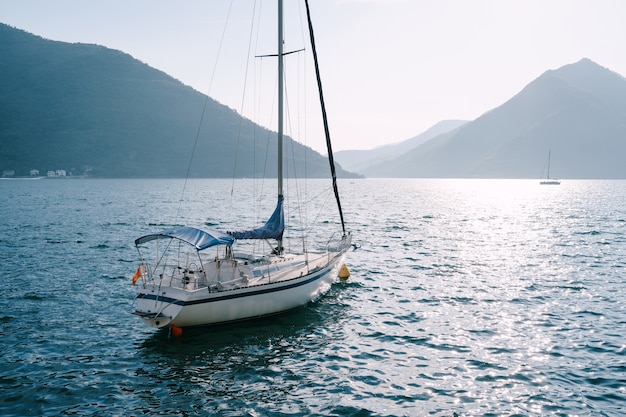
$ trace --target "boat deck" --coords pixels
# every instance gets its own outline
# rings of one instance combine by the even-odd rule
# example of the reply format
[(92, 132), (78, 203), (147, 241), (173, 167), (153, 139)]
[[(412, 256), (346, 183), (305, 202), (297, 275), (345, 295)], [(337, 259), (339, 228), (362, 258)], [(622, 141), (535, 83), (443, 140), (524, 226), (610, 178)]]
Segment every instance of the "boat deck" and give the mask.
[(200, 268), (191, 268), (175, 267), (170, 276), (163, 276), (160, 283), (162, 287), (167, 286), (191, 291), (204, 290), (208, 287), (210, 292), (219, 292), (285, 281), (303, 276), (327, 266), (331, 254), (325, 253), (293, 254), (267, 257), (253, 258), (249, 256), (238, 254), (229, 259), (217, 259), (203, 264), (204, 269)]

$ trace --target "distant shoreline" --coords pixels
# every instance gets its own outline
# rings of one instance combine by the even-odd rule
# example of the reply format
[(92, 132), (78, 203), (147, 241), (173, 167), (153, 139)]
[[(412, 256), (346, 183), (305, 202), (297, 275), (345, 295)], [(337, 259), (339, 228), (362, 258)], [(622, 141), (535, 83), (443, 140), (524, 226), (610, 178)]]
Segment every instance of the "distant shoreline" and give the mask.
[(44, 176), (38, 176), (36, 177), (0, 177), (0, 180), (38, 180), (48, 178)]

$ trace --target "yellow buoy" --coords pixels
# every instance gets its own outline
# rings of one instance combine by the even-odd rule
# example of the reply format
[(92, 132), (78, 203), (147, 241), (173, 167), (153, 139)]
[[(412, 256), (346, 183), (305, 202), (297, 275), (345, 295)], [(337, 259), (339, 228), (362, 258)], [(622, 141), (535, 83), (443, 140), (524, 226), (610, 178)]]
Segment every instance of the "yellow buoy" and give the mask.
[(350, 274), (350, 273), (346, 265), (344, 264), (343, 264), (338, 274), (338, 277), (343, 280), (347, 280), (349, 278)]

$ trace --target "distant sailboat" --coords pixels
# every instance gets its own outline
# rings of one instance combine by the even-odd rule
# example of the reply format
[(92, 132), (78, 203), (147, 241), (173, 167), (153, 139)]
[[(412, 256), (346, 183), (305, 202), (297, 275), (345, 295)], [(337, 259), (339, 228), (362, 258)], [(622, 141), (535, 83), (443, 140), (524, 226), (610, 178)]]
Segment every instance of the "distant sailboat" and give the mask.
[(550, 166), (551, 154), (551, 150), (549, 150), (547, 165), (547, 176), (545, 180), (540, 181), (541, 186), (542, 185), (560, 185), (560, 181), (557, 179), (551, 179), (550, 176)]
[[(134, 313), (147, 325), (155, 328), (170, 327), (173, 335), (182, 332), (182, 328), (230, 322), (270, 315), (298, 307), (321, 297), (338, 277), (346, 279), (349, 274), (343, 262), (351, 245), (351, 235), (346, 230), (338, 194), (335, 170), (318, 71), (311, 24), (309, 20), (312, 49), (315, 62), (333, 187), (341, 220), (341, 230), (319, 243), (320, 250), (312, 251), (305, 249), (298, 253), (289, 253), (282, 245), (286, 219), (283, 210), (283, 127), (282, 116), (279, 116), (278, 135), (278, 189), (275, 209), (265, 224), (256, 228), (235, 232), (223, 232), (216, 230), (203, 230), (185, 226), (148, 234), (134, 241), (142, 260), (133, 278), (133, 284), (138, 284)], [(279, 114), (283, 113), (283, 55), (282, 0), (278, 4), (278, 100)], [(254, 239), (272, 243), (267, 253), (259, 254), (235, 251), (237, 240)], [(152, 248), (151, 257), (144, 257), (145, 248)]]

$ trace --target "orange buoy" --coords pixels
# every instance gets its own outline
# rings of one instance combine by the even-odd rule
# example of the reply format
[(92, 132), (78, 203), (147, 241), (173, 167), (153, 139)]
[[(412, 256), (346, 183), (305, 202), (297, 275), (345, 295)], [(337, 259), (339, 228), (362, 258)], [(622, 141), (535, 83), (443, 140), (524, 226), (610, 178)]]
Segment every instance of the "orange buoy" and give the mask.
[(338, 274), (338, 277), (343, 280), (347, 280), (349, 278), (350, 274), (350, 273), (346, 265), (344, 264), (343, 264)]
[(181, 327), (175, 326), (171, 326), (171, 332), (172, 336), (178, 337), (182, 336), (183, 332), (183, 330)]

